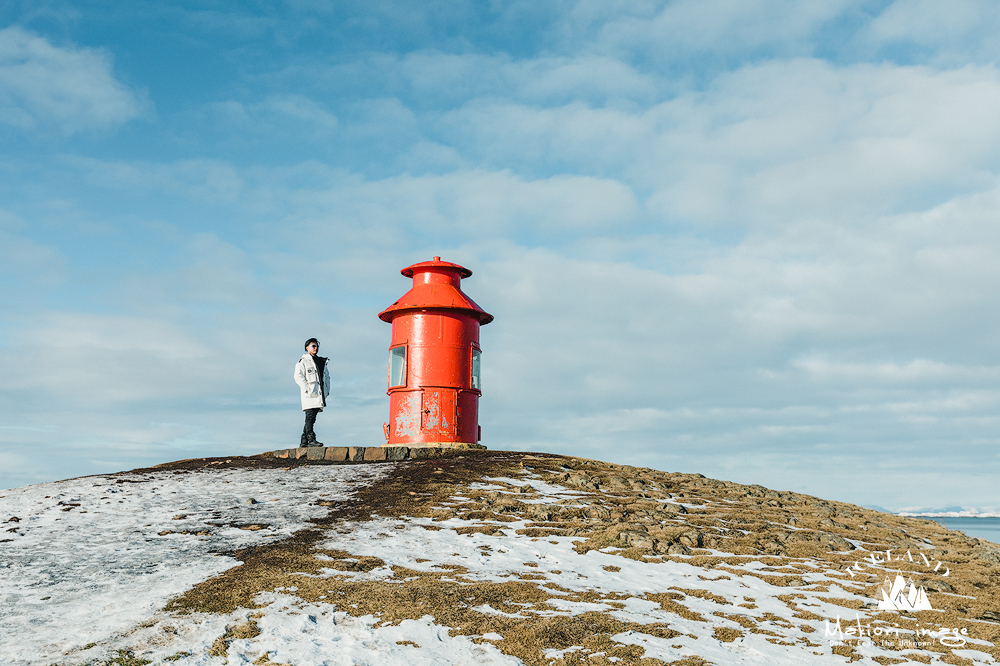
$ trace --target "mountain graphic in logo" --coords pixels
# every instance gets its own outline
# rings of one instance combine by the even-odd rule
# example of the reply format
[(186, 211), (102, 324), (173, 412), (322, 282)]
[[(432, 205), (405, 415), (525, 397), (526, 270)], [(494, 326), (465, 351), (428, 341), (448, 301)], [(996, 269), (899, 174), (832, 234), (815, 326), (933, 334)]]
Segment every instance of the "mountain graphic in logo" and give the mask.
[(881, 610), (911, 611), (922, 610), (933, 610), (923, 587), (916, 587), (911, 580), (907, 589), (907, 581), (898, 574), (891, 583), (887, 577), (879, 589), (882, 597), (878, 604), (877, 608)]

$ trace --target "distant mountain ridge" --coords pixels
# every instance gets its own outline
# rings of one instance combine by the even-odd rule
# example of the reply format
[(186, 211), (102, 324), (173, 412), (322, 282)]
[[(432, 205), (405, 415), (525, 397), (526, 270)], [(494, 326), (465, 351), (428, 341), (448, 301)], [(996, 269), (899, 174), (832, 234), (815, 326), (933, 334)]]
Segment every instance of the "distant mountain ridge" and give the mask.
[(994, 507), (972, 507), (950, 506), (948, 507), (910, 507), (902, 508), (892, 513), (899, 516), (916, 517), (927, 517), (931, 518), (938, 517), (962, 517), (995, 518), (1000, 517), (1000, 508)]

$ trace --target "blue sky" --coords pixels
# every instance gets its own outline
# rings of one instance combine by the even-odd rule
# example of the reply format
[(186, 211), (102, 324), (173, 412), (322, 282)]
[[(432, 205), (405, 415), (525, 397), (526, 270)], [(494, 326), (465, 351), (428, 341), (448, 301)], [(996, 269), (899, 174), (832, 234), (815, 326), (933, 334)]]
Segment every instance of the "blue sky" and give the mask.
[(4, 2), (0, 11), (0, 488), (201, 456), (254, 453), (296, 444), (302, 421), (291, 371), (305, 337), (317, 336), (332, 361), (335, 394), (316, 431), (327, 444), (380, 444), (389, 328), (375, 316), (408, 288), (398, 269), (436, 254), (474, 270), (464, 288), (497, 320), (483, 329), (482, 433), (489, 448), (550, 451), (740, 481), (882, 507), (998, 506), (1000, 219), (1000, 77), (996, 65), (1000, 9), (992, 2), (579, 1), (575, 2), (51, 2)]

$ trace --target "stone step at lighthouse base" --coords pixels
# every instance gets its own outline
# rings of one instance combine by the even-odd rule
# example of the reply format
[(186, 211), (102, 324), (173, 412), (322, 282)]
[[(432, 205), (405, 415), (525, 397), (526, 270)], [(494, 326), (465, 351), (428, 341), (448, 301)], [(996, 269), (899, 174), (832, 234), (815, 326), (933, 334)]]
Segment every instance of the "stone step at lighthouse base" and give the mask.
[(314, 461), (341, 462), (385, 462), (392, 461), (428, 459), (452, 456), (456, 454), (473, 453), (487, 449), (481, 445), (441, 443), (445, 445), (416, 447), (394, 446), (356, 447), (300, 447), (271, 451), (271, 456), (275, 458)]

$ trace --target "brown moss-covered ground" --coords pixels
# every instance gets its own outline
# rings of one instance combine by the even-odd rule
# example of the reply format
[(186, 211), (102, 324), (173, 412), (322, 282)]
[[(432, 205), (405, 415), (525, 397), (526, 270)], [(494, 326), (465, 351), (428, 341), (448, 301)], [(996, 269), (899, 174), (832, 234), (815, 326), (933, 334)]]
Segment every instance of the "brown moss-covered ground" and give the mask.
[[(323, 571), (369, 571), (386, 563), (374, 556), (319, 547), (335, 533), (375, 518), (461, 519), (465, 524), (458, 533), (496, 533), (504, 523), (528, 521), (519, 533), (536, 539), (551, 535), (576, 537), (578, 553), (596, 549), (643, 562), (682, 561), (705, 569), (707, 575), (755, 576), (788, 591), (778, 597), (789, 612), (769, 617), (754, 615), (755, 599), (737, 604), (701, 588), (678, 588), (646, 596), (666, 611), (686, 620), (706, 623), (705, 639), (731, 644), (750, 634), (763, 634), (770, 643), (819, 649), (821, 640), (804, 620), (821, 619), (803, 603), (834, 585), (852, 586), (873, 605), (885, 576), (879, 568), (865, 566), (865, 557), (895, 558), (890, 565), (931, 592), (935, 611), (869, 614), (872, 622), (896, 623), (906, 630), (934, 624), (950, 627), (967, 626), (971, 637), (990, 642), (975, 647), (1000, 659), (1000, 553), (996, 546), (946, 529), (933, 521), (901, 517), (790, 492), (562, 456), (505, 452), (454, 452), (437, 459), (394, 463), (385, 479), (359, 490), (352, 500), (331, 507), (329, 514), (287, 540), (234, 553), (244, 564), (195, 587), (169, 604), (169, 611), (223, 613), (255, 608), (257, 593), (292, 588), (305, 601), (329, 603), (354, 616), (375, 615), (391, 623), (430, 615), (457, 634), (476, 636), (494, 632), (504, 638), (492, 644), (529, 664), (611, 664), (668, 664), (645, 656), (642, 646), (617, 643), (611, 637), (629, 631), (668, 639), (681, 634), (668, 623), (636, 625), (597, 611), (557, 617), (531, 616), (530, 608), (543, 608), (553, 596), (552, 584), (528, 567), (519, 579), (500, 583), (462, 581), (460, 566), (431, 572), (395, 567), (393, 580), (360, 580)], [(315, 462), (235, 457), (181, 461), (131, 473), (246, 467), (274, 469), (276, 475)], [(538, 492), (529, 487), (511, 485), (501, 492), (471, 489), (485, 478), (536, 479), (580, 491), (574, 499), (539, 504), (523, 502)], [(876, 658), (877, 663), (927, 662), (965, 663), (946, 646), (936, 645)], [(622, 606), (616, 595), (560, 590), (559, 599)], [(718, 604), (719, 611), (707, 616), (689, 609), (687, 600), (696, 598)], [(831, 594), (825, 600), (849, 610), (865, 607), (866, 602)], [(851, 641), (827, 649), (827, 654), (860, 659)], [(920, 554), (950, 571), (946, 578), (929, 569)], [(825, 582), (806, 582), (801, 576), (826, 570)], [(545, 658), (544, 650), (580, 648), (555, 658)], [(484, 605), (519, 617), (485, 614), (475, 609)], [(228, 636), (221, 636), (214, 649), (225, 655)], [(674, 663), (710, 663), (694, 656)], [(747, 562), (763, 562), (765, 566), (748, 572)]]

